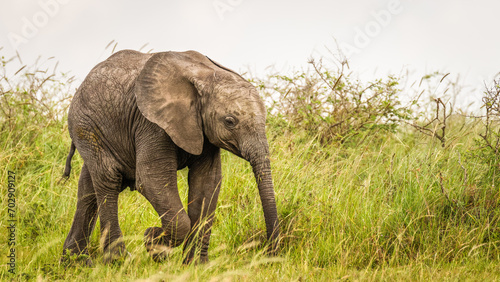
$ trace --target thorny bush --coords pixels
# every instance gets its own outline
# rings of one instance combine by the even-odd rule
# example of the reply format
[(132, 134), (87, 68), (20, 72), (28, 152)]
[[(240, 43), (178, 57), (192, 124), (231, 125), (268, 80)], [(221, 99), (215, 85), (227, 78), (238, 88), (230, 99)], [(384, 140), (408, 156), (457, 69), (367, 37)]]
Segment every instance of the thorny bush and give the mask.
[[(67, 108), (73, 91), (72, 86), (73, 78), (69, 78), (66, 74), (56, 74), (57, 68), (57, 63), (53, 64), (50, 60), (44, 61), (37, 60), (33, 65), (24, 65), (22, 60), (19, 55), (8, 59), (3, 56), (0, 57), (0, 130), (6, 134), (10, 134), (10, 137), (3, 140), (10, 140), (13, 142), (18, 142), (24, 139), (29, 142), (33, 141), (37, 135), (42, 133), (44, 128), (53, 123), (59, 123), (67, 112)], [(16, 70), (11, 68), (17, 64), (20, 65)]]
[(485, 116), (479, 117), (483, 123), (483, 130), (475, 140), (477, 147), (478, 148), (472, 152), (475, 158), (487, 164), (489, 168), (487, 178), (491, 179), (493, 182), (492, 186), (496, 187), (495, 185), (500, 179), (500, 80), (493, 80), (493, 86), (486, 88), (482, 100), (483, 104), (482, 106), (485, 110)]
[(367, 84), (352, 78), (345, 71), (348, 62), (342, 62), (340, 67), (335, 70), (326, 69), (322, 63), (312, 60), (308, 63), (313, 68), (306, 71), (296, 72), (292, 76), (280, 75), (270, 75), (264, 80), (254, 81), (263, 93), (268, 107), (268, 111), (271, 118), (280, 122), (276, 123), (285, 130), (303, 130), (312, 136), (316, 137), (324, 144), (339, 142), (343, 143), (356, 137), (358, 142), (362, 142), (368, 136), (381, 132), (394, 131), (400, 121), (410, 119), (410, 110), (402, 105), (398, 98), (399, 90), (397, 77), (390, 76), (385, 79), (379, 79)]

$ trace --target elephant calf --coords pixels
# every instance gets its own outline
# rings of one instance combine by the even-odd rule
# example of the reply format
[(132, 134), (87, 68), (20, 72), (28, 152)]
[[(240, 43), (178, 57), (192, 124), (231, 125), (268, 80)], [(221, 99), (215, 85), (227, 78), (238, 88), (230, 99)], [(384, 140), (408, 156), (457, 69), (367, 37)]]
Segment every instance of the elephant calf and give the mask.
[[(224, 67), (195, 51), (146, 54), (129, 50), (124, 50), (116, 53), (93, 68), (77, 91), (71, 103), (68, 115), (68, 127), (72, 142), (66, 165), (65, 176), (69, 176), (71, 159), (76, 147), (84, 161), (79, 180), (77, 206), (72, 225), (63, 247), (63, 259), (68, 255), (88, 254), (89, 239), (99, 214), (105, 262), (110, 262), (124, 255), (126, 251), (118, 221), (118, 194), (126, 188), (139, 191), (152, 205), (160, 217), (162, 226), (147, 228), (144, 235), (146, 249), (156, 261), (164, 258), (164, 248), (184, 244), (187, 260), (206, 261), (211, 228), (221, 183), (221, 168), (220, 147), (248, 161), (252, 165), (262, 202), (270, 248), (272, 252), (276, 251), (279, 232), (277, 213), (270, 167), (268, 144), (265, 133), (265, 107), (256, 89), (238, 74)], [(177, 170), (189, 167), (188, 209), (186, 213), (179, 196), (177, 185)]]

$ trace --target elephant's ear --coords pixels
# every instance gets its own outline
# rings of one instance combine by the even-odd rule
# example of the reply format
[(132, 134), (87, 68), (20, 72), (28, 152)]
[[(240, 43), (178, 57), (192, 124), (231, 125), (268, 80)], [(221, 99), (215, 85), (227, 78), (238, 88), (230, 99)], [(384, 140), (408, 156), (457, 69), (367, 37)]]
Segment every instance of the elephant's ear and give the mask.
[(190, 154), (198, 155), (202, 153), (204, 138), (200, 109), (199, 97), (202, 93), (196, 88), (206, 87), (206, 85), (200, 77), (207, 72), (192, 60), (186, 60), (186, 56), (181, 53), (168, 52), (154, 54), (146, 63), (143, 69), (137, 79), (135, 89), (136, 100), (139, 109), (148, 120), (156, 124), (165, 130), (175, 144)]

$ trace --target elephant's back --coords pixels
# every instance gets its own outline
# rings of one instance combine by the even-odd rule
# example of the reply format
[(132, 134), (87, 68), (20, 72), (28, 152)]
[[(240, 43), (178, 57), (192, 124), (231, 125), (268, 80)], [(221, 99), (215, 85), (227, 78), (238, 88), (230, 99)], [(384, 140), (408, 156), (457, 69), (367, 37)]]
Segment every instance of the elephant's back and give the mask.
[(114, 54), (104, 61), (95, 66), (88, 74), (75, 95), (74, 100), (88, 100), (88, 105), (92, 105), (91, 102), (96, 101), (111, 102), (116, 99), (117, 95), (125, 96), (145, 64), (152, 54), (146, 54), (131, 50), (124, 50)]
[(125, 50), (116, 53), (94, 67), (79, 87), (72, 100), (68, 114), (68, 128), (71, 136), (81, 155), (99, 155), (104, 147), (108, 151), (115, 151), (119, 154), (130, 151), (131, 141), (128, 131), (131, 127), (130, 113), (136, 110), (135, 96), (132, 90), (136, 79), (146, 62), (152, 55), (130, 50)]
[(121, 115), (123, 111), (127, 111), (127, 104), (132, 99), (134, 94), (130, 91), (134, 84), (135, 80), (145, 64), (152, 54), (146, 54), (131, 50), (123, 50), (114, 54), (104, 61), (100, 63), (93, 68), (79, 87), (72, 100), (68, 114), (68, 119), (70, 123), (86, 118), (90, 118), (111, 120), (115, 117)]

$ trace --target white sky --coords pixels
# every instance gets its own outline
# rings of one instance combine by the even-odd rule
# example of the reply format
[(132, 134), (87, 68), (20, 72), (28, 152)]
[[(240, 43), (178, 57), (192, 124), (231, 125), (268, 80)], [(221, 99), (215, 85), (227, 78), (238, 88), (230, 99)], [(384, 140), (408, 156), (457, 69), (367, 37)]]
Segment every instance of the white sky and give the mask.
[(264, 74), (266, 67), (274, 65), (277, 70), (287, 71), (305, 67), (310, 56), (332, 58), (327, 49), (336, 50), (338, 44), (356, 51), (350, 57), (350, 70), (362, 77), (382, 77), (390, 73), (398, 74), (404, 69), (409, 69), (417, 76), (436, 71), (451, 72), (450, 77), (461, 76), (467, 84), (478, 88), (460, 97), (465, 100), (478, 100), (484, 83), (489, 83), (500, 70), (500, 1), (486, 0), (378, 0), (332, 1), (310, 0), (306, 1), (288, 0), (265, 1), (261, 0), (141, 0), (100, 0), (0, 0), (0, 46), (4, 47), (0, 54), (9, 58), (18, 51), (26, 64), (32, 62), (40, 55), (45, 58), (54, 56), (59, 62), (59, 71), (69, 71), (81, 81), (96, 63), (105, 59), (111, 52), (104, 49), (111, 40), (118, 42), (117, 49), (138, 49), (148, 42), (143, 51), (196, 50), (233, 69), (243, 72), (250, 70), (257, 75)]

